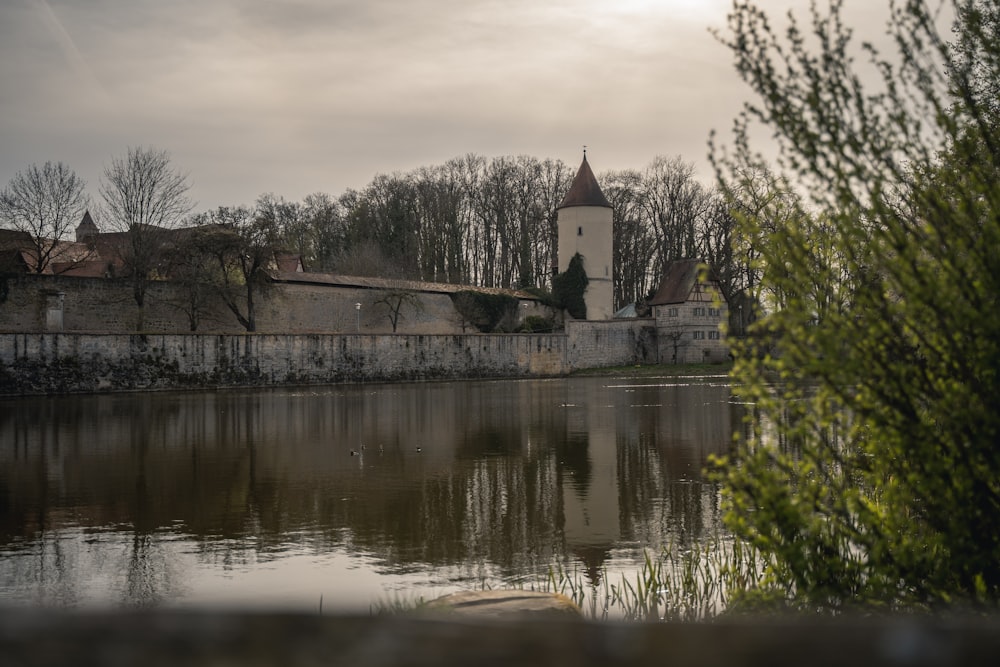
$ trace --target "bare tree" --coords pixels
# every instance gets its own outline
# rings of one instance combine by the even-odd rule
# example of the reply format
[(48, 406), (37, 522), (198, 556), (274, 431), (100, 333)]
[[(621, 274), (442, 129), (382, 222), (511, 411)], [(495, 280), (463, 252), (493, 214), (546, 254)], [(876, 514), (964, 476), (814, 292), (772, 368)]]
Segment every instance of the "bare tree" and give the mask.
[(176, 227), (193, 206), (187, 195), (189, 188), (186, 176), (172, 167), (168, 153), (150, 148), (130, 147), (124, 157), (116, 158), (105, 168), (100, 190), (104, 203), (103, 217), (107, 224), (118, 230), (120, 237), (114, 241), (113, 251), (117, 254), (125, 275), (131, 280), (134, 298), (138, 308), (137, 331), (142, 329), (145, 300), (149, 282), (155, 278), (163, 249), (168, 239), (165, 231)]
[(335, 258), (345, 246), (346, 236), (341, 206), (338, 200), (325, 193), (315, 193), (309, 195), (303, 200), (301, 208), (301, 221), (311, 242), (311, 254), (304, 256), (303, 261), (310, 270), (321, 271), (333, 271)]
[(694, 180), (694, 166), (678, 156), (669, 159), (659, 155), (646, 169), (643, 175), (645, 191), (642, 204), (656, 238), (658, 246), (657, 254), (654, 258), (656, 275), (662, 276), (666, 267), (674, 260), (695, 256), (696, 251), (695, 244), (696, 230), (703, 216), (710, 206), (710, 200), (701, 184)]
[(718, 277), (723, 296), (728, 302), (736, 292), (735, 286), (740, 272), (736, 266), (734, 257), (736, 242), (736, 222), (729, 203), (720, 191), (714, 190), (710, 193), (711, 203), (698, 230), (699, 235), (697, 243), (698, 250), (697, 256), (712, 266)]
[(613, 233), (615, 304), (616, 309), (631, 303), (640, 303), (651, 295), (661, 277), (653, 273), (653, 258), (659, 247), (652, 228), (645, 216), (644, 200), (645, 190), (641, 173), (635, 170), (611, 171), (603, 176), (603, 190), (613, 208), (614, 214)]
[(259, 196), (255, 204), (255, 214), (257, 218), (263, 220), (263, 226), (272, 230), (279, 235), (281, 248), (298, 256), (305, 266), (314, 255), (314, 242), (313, 235), (303, 216), (303, 206), (296, 202), (289, 201), (282, 197), (269, 192)]
[(398, 323), (402, 316), (402, 311), (404, 307), (409, 307), (418, 311), (422, 308), (422, 303), (418, 294), (412, 290), (397, 284), (397, 286), (391, 286), (381, 291), (381, 296), (373, 302), (376, 305), (382, 305), (386, 307), (388, 311), (388, 315), (392, 328), (393, 333), (397, 332)]
[(206, 319), (213, 319), (219, 282), (219, 269), (214, 255), (219, 238), (214, 233), (215, 227), (209, 225), (210, 218), (209, 214), (198, 214), (190, 219), (188, 228), (180, 232), (166, 250), (165, 261), (169, 278), (177, 288), (177, 297), (168, 301), (169, 305), (182, 312), (188, 320), (189, 331), (195, 332)]
[(276, 221), (266, 210), (256, 211), (240, 207), (221, 207), (207, 216), (210, 223), (201, 232), (201, 247), (214, 258), (216, 270), (212, 273), (218, 292), (224, 303), (248, 332), (256, 331), (256, 313), (257, 295), (269, 285), (267, 271), (272, 265), (279, 241), (279, 229)]
[(412, 280), (419, 277), (418, 255), (415, 250), (418, 246), (418, 220), (416, 214), (417, 203), (411, 176), (401, 174), (385, 175), (379, 173), (361, 195), (361, 199), (350, 215), (349, 228), (352, 241), (358, 243), (369, 241), (376, 243), (383, 253), (392, 260), (398, 268), (400, 274)]
[(370, 240), (353, 244), (350, 248), (339, 253), (334, 259), (332, 264), (336, 272), (342, 275), (365, 277), (375, 277), (390, 278), (399, 277), (402, 273), (391, 257), (387, 256), (378, 244)]
[(667, 360), (659, 360), (662, 362), (666, 361), (672, 364), (678, 364), (681, 350), (685, 349), (688, 345), (686, 334), (690, 335), (690, 332), (685, 327), (678, 325), (673, 325), (668, 327), (661, 327), (658, 332), (658, 335), (662, 336), (664, 340), (668, 341), (671, 352), (671, 358)]
[(28, 269), (36, 273), (46, 273), (54, 262), (75, 262), (86, 258), (65, 254), (64, 239), (80, 221), (86, 212), (89, 200), (85, 192), (85, 183), (63, 162), (47, 162), (41, 167), (33, 165), (15, 174), (6, 187), (0, 194), (0, 221), (4, 226), (22, 233), (24, 243), (31, 254), (33, 262)]
[(466, 231), (460, 223), (463, 203), (462, 187), (453, 163), (438, 167), (418, 169), (414, 177), (414, 184), (420, 221), (419, 246), (420, 275), (423, 280), (439, 282), (460, 282), (464, 276), (463, 247)]

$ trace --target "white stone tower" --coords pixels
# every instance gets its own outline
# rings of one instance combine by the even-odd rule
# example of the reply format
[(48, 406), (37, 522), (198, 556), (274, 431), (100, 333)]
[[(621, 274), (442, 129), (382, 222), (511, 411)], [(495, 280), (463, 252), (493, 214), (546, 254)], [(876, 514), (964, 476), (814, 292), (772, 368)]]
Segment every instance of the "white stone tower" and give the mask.
[(583, 258), (583, 263), (588, 279), (588, 286), (584, 295), (588, 320), (599, 320), (612, 319), (613, 311), (613, 208), (603, 194), (590, 167), (584, 151), (583, 161), (568, 191), (557, 210), (558, 242), (558, 272), (565, 272), (573, 256), (578, 252)]

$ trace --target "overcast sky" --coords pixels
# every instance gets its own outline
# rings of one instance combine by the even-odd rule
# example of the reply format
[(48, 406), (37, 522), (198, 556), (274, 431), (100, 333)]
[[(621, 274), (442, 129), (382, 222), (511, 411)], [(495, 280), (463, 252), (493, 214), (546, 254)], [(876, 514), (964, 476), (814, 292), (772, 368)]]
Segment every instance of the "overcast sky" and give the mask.
[[(731, 55), (709, 34), (709, 27), (724, 28), (729, 0), (0, 0), (0, 186), (33, 162), (64, 161), (87, 181), (90, 194), (96, 197), (103, 166), (133, 145), (168, 150), (176, 167), (188, 174), (198, 211), (225, 204), (249, 204), (266, 191), (296, 200), (318, 190), (335, 195), (365, 185), (377, 174), (430, 166), (470, 152), (491, 156), (524, 154), (578, 164), (584, 143), (595, 171), (643, 167), (658, 155), (679, 155), (694, 164), (706, 183), (710, 178), (706, 142), (711, 128), (726, 133), (748, 91), (733, 72)], [(865, 38), (882, 33), (888, 0), (845, 0), (848, 17)], [(760, 0), (758, 4), (779, 17), (792, 8), (804, 19), (810, 0)]]

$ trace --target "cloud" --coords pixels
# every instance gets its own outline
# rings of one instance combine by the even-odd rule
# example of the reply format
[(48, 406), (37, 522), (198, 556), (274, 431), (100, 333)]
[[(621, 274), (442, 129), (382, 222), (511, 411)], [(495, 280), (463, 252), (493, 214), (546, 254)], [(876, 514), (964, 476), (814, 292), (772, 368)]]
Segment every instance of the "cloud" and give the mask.
[[(706, 137), (712, 126), (727, 129), (744, 93), (730, 67), (728, 53), (708, 34), (708, 24), (723, 26), (728, 0), (368, 0), (89, 0), (9, 0), (0, 5), (0, 72), (12, 93), (0, 98), (0, 130), (6, 145), (0, 160), (0, 183), (31, 162), (64, 159), (95, 187), (104, 163), (133, 144), (168, 149), (179, 167), (189, 172), (202, 207), (248, 202), (268, 190), (296, 199), (319, 189), (337, 194), (345, 188), (364, 186), (375, 174), (432, 165), (465, 153), (524, 154), (576, 161), (581, 144), (589, 144), (595, 169), (642, 167), (659, 153), (704, 163)], [(807, 1), (769, 3), (807, 7)]]

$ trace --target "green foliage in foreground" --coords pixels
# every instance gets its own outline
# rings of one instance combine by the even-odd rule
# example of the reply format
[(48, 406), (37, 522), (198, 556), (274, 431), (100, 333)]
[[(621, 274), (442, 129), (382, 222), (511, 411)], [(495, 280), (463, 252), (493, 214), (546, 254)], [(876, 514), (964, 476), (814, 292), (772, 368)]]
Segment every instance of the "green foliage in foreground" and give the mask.
[[(743, 602), (799, 610), (995, 610), (1000, 599), (1000, 194), (1000, 121), (996, 91), (1000, 75), (1000, 6), (983, 0), (953, 1), (958, 18), (950, 45), (939, 37), (926, 2), (915, 0), (895, 4), (892, 32), (900, 53), (892, 60), (872, 55), (885, 79), (877, 95), (865, 92), (851, 68), (837, 1), (826, 16), (814, 8), (813, 31), (819, 39), (808, 41), (795, 25), (784, 40), (773, 35), (761, 12), (740, 2), (729, 19), (738, 69), (762, 100), (739, 124), (736, 153), (719, 159), (720, 171), (741, 215), (742, 235), (758, 252), (772, 312), (758, 323), (739, 355), (733, 376), (756, 406), (755, 419), (736, 456), (720, 463), (729, 528), (762, 552), (769, 568), (759, 586)], [(778, 215), (755, 215), (738, 200), (763, 181), (776, 192), (789, 181), (807, 189), (812, 199)], [(748, 148), (747, 118), (769, 124), (780, 141), (786, 180), (771, 176)]]

